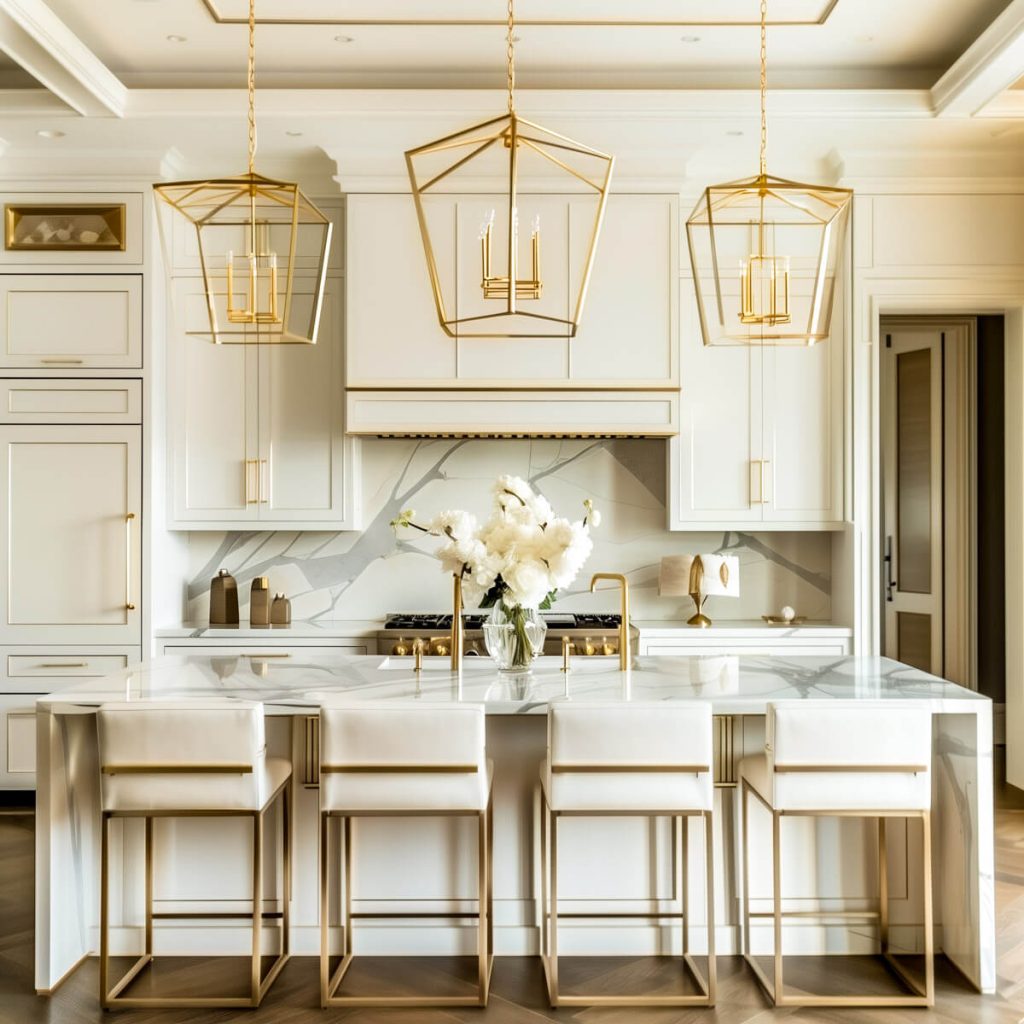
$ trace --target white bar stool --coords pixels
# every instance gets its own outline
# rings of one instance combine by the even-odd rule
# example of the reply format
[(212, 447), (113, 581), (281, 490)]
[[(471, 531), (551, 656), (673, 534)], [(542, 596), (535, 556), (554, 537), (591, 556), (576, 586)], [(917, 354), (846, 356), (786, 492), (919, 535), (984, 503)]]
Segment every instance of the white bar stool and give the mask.
[[(491, 792), (493, 769), (485, 753), (485, 718), (483, 706), (453, 703), (408, 706), (392, 700), (385, 705), (341, 700), (320, 705), (320, 830), (321, 1006), (421, 1007), (487, 1005), (493, 960), (491, 839), (492, 835)], [(472, 815), (478, 818), (478, 904), (476, 913), (352, 913), (352, 819), (363, 817), (459, 817)], [(477, 989), (474, 995), (415, 995), (392, 993), (370, 996), (336, 994), (353, 960), (353, 923), (355, 919), (410, 918), (474, 918), (477, 922)], [(341, 899), (344, 946), (341, 961), (332, 975), (330, 968), (330, 865), (329, 818), (341, 817), (342, 894)]]
[[(289, 800), (290, 761), (266, 757), (263, 705), (255, 702), (210, 700), (199, 702), (136, 701), (101, 705), (97, 715), (101, 789), (100, 995), (102, 1008), (181, 1007), (257, 1007), (289, 957), (289, 921), (291, 826)], [(153, 822), (154, 818), (239, 817), (251, 819), (253, 851), (251, 884), (252, 910), (248, 913), (153, 913)], [(204, 918), (249, 920), (253, 928), (248, 996), (207, 997), (185, 994), (168, 997), (121, 995), (153, 959), (153, 920)], [(145, 823), (145, 952), (117, 982), (110, 988), (109, 851), (110, 820), (116, 818), (143, 818)], [(282, 809), (282, 888), (280, 912), (263, 912), (263, 843), (265, 815), (280, 796)], [(266, 975), (261, 977), (262, 923), (269, 918), (281, 921), (281, 951)]]
[[(542, 891), (541, 952), (551, 1006), (713, 1006), (715, 1001), (716, 975), (714, 940), (712, 717), (710, 704), (695, 702), (654, 702), (625, 704), (573, 703), (548, 705), (548, 757), (541, 767), (542, 794), (541, 851)], [(668, 817), (672, 819), (673, 857), (681, 900), (681, 912), (627, 913), (577, 913), (561, 915), (575, 919), (621, 917), (682, 921), (682, 969), (689, 968), (701, 992), (689, 995), (561, 994), (559, 987), (558, 934), (558, 828), (561, 817), (614, 816)], [(695, 815), (704, 819), (708, 964), (706, 976), (702, 976), (690, 953), (687, 819)]]
[[(803, 700), (768, 704), (765, 754), (742, 759), (740, 769), (743, 859), (743, 941), (746, 960), (775, 1006), (862, 1007), (934, 1005), (934, 974), (930, 812), (931, 796), (932, 720), (927, 704), (911, 701)], [(782, 925), (788, 914), (782, 906), (781, 818), (802, 816), (877, 818), (880, 903), (878, 912), (798, 912), (801, 917), (877, 919), (883, 962), (908, 989), (908, 994), (787, 994), (784, 983)], [(886, 823), (889, 818), (921, 819), (923, 837), (924, 983), (914, 977), (893, 957), (889, 946)], [(771, 815), (773, 861), (772, 912), (750, 912), (748, 805), (751, 792)], [(751, 954), (750, 918), (772, 918), (774, 927), (773, 978), (769, 978)]]

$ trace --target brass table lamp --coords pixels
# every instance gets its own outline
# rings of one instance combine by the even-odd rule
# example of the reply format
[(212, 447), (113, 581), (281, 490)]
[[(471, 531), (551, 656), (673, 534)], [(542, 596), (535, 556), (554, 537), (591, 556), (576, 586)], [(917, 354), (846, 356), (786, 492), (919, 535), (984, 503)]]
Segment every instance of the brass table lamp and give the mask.
[(691, 596), (695, 605), (695, 614), (686, 621), (688, 625), (705, 628), (713, 624), (703, 611), (704, 603), (708, 596), (739, 597), (739, 560), (737, 556), (708, 553), (693, 555), (667, 556), (662, 559), (659, 580), (659, 595), (664, 596)]

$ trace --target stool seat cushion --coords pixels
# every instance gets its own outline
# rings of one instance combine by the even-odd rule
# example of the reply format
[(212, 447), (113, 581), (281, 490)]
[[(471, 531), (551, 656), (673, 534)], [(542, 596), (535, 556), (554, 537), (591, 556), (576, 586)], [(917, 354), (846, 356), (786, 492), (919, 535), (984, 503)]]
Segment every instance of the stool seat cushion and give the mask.
[(667, 812), (680, 813), (711, 810), (713, 805), (713, 787), (708, 773), (697, 773), (617, 771), (613, 767), (607, 772), (551, 772), (550, 762), (546, 759), (541, 765), (540, 776), (548, 804), (556, 812), (601, 812), (618, 811), (624, 813)]
[(252, 774), (225, 774), (153, 773), (114, 774), (104, 777), (104, 810), (117, 813), (167, 812), (196, 810), (234, 812), (263, 810), (280, 787), (287, 782), (291, 774), (291, 763), (287, 759), (258, 757)]
[(486, 760), (481, 770), (452, 772), (441, 771), (379, 772), (368, 771), (323, 773), (320, 780), (320, 807), (323, 812), (358, 815), (362, 813), (383, 812), (399, 814), (435, 811), (439, 814), (458, 812), (483, 812), (487, 807), (493, 779), (493, 761)]

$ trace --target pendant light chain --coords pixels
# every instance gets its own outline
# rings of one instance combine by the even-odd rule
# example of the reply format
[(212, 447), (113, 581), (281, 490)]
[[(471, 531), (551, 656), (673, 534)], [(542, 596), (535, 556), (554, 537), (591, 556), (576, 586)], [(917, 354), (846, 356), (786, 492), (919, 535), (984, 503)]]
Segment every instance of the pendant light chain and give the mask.
[(249, 5), (248, 32), (248, 75), (247, 79), (248, 99), (248, 174), (254, 174), (254, 163), (257, 144), (255, 110), (255, 0), (250, 0)]
[(514, 0), (508, 0), (507, 13), (507, 89), (508, 95), (507, 102), (509, 115), (514, 112), (514, 90), (515, 80), (514, 57)]
[(761, 0), (760, 7), (760, 113), (761, 117), (760, 132), (760, 176), (765, 178), (767, 171), (766, 153), (767, 143), (767, 0)]

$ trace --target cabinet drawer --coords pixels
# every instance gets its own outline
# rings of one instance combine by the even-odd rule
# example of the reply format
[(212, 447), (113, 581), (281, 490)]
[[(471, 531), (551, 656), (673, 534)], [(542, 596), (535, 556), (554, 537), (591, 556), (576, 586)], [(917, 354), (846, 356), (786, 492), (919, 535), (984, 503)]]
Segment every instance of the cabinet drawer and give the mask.
[(142, 406), (141, 382), (136, 380), (0, 379), (0, 423), (130, 423), (140, 423)]
[(791, 656), (843, 656), (848, 653), (846, 643), (838, 641), (831, 641), (791, 643), (768, 643), (750, 642), (730, 644), (726, 642), (679, 645), (663, 643), (653, 643), (645, 647), (644, 653), (649, 656), (725, 655), (776, 656), (784, 657)]
[(140, 650), (136, 648), (103, 649), (85, 652), (63, 649), (52, 649), (11, 648), (0, 648), (0, 691), (8, 693), (22, 693), (43, 694), (56, 691), (70, 684), (85, 679), (102, 677), (121, 670), (140, 659)]
[(140, 368), (142, 363), (142, 278), (138, 275), (27, 275), (14, 274), (0, 276), (0, 367), (74, 370), (81, 368)]
[(34, 789), (36, 776), (36, 728), (34, 699), (30, 697), (0, 697), (0, 790), (25, 789)]

